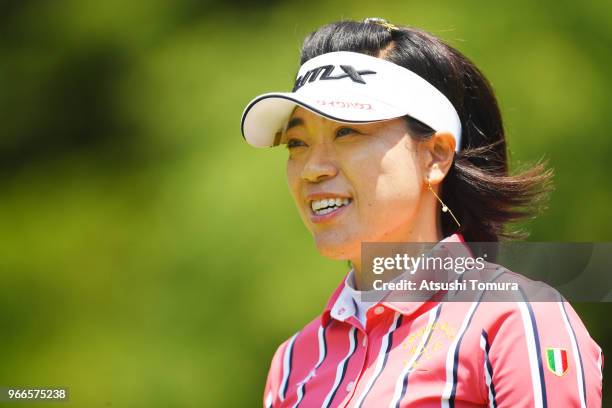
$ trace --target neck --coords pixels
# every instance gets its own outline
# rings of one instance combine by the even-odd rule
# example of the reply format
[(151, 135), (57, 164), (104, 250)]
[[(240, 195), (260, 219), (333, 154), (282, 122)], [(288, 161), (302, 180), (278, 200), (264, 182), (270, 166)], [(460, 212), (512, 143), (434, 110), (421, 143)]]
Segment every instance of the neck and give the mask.
[[(385, 234), (385, 239), (377, 242), (395, 242), (399, 243), (412, 242), (436, 243), (440, 241), (444, 238), (439, 220), (437, 202), (430, 202), (433, 197), (429, 194), (421, 201), (429, 201), (420, 206), (419, 210), (415, 213), (420, 215), (415, 218), (415, 223), (409, 228), (405, 228)], [(355, 288), (360, 291), (372, 289), (374, 280), (381, 277), (368, 272), (363, 273), (361, 258), (361, 250), (358, 255), (350, 260), (354, 270), (355, 282)]]

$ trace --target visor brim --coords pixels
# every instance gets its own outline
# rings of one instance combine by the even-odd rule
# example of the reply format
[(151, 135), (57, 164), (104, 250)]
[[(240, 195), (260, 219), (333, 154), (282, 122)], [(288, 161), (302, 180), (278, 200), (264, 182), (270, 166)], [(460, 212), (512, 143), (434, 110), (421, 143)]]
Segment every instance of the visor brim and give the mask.
[(382, 121), (404, 116), (406, 113), (396, 107), (391, 106), (380, 101), (361, 95), (349, 95), (345, 94), (341, 96), (327, 95), (313, 95), (277, 92), (264, 94), (257, 97), (248, 104), (243, 113), (241, 123), (241, 131), (244, 138), (251, 145), (257, 147), (268, 147), (278, 145), (285, 126), (295, 107), (300, 106), (333, 121), (348, 123), (366, 123)]

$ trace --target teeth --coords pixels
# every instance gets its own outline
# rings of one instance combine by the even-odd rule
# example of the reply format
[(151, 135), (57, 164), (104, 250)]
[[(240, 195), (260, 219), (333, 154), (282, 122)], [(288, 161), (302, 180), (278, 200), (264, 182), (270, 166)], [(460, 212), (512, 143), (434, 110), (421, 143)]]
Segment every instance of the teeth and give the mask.
[(323, 215), (331, 212), (336, 208), (330, 207), (329, 207), (318, 211), (317, 210), (317, 214)]
[(346, 205), (351, 201), (347, 198), (341, 198), (337, 197), (335, 198), (330, 198), (319, 200), (313, 200), (311, 203), (311, 207), (314, 212), (319, 215), (323, 215), (329, 213), (342, 206)]

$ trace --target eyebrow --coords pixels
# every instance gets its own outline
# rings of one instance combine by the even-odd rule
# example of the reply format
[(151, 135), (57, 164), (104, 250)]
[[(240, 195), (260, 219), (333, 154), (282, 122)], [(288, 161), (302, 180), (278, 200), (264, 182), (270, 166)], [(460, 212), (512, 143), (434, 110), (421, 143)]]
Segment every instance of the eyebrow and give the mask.
[(286, 132), (293, 127), (297, 126), (304, 125), (304, 122), (302, 118), (296, 117), (289, 121), (285, 129), (285, 133)]

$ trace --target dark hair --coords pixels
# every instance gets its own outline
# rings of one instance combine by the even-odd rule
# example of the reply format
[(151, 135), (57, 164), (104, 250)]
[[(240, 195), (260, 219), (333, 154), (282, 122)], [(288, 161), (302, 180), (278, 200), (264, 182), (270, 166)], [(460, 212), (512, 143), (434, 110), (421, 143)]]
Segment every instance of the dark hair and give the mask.
[[(488, 81), (474, 64), (457, 50), (425, 31), (410, 27), (399, 27), (391, 30), (379, 24), (353, 21), (339, 21), (320, 27), (305, 38), (301, 52), (301, 64), (321, 54), (337, 51), (353, 51), (381, 58), (411, 70), (432, 84), (448, 98), (458, 112), (462, 127), (462, 149), (457, 153), (441, 187), (441, 198), (452, 210), (461, 223), (460, 229), (446, 213), (441, 219), (443, 233), (447, 236), (455, 232), (460, 232), (466, 241), (477, 242), (497, 241), (501, 238), (521, 238), (527, 235), (525, 231), (507, 229), (506, 224), (535, 216), (540, 210), (552, 187), (552, 170), (546, 168), (546, 162), (538, 161), (527, 170), (513, 175), (509, 174), (506, 143), (500, 110), (492, 88)], [(432, 135), (434, 130), (413, 118), (407, 117), (408, 131), (414, 138), (425, 139)]]

